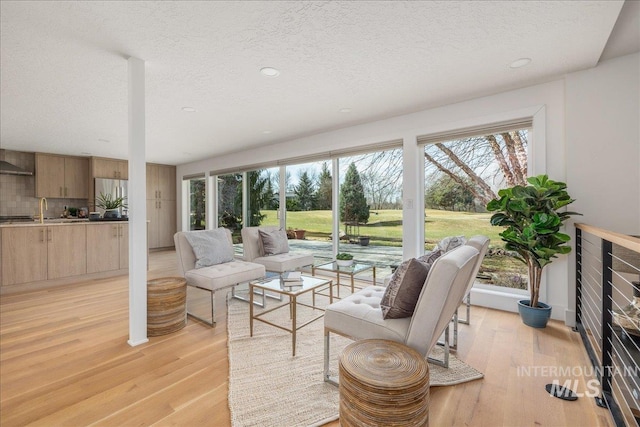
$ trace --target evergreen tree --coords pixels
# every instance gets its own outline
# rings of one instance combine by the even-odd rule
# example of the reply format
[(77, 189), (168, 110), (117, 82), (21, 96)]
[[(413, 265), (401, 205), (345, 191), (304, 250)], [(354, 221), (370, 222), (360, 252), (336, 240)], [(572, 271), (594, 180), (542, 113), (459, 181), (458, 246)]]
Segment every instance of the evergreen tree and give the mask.
[(192, 179), (190, 182), (190, 205), (191, 217), (190, 230), (201, 230), (205, 228), (205, 179)]
[(345, 175), (345, 179), (340, 190), (340, 219), (342, 222), (363, 223), (367, 223), (370, 215), (368, 204), (365, 197), (364, 190), (359, 174), (353, 161), (349, 166)]
[(314, 206), (315, 198), (315, 191), (312, 180), (311, 180), (306, 170), (300, 176), (298, 185), (296, 186), (294, 191), (297, 201), (298, 207), (300, 210), (307, 211), (311, 210)]
[(325, 161), (322, 165), (322, 169), (318, 179), (318, 182), (316, 194), (316, 204), (315, 209), (322, 210), (331, 210), (332, 206), (332, 177), (328, 167), (328, 165)]
[(259, 226), (266, 215), (261, 213), (261, 209), (264, 209), (267, 205), (272, 197), (272, 193), (270, 196), (265, 190), (265, 185), (270, 181), (266, 178), (261, 176), (261, 170), (255, 170), (247, 173), (249, 193), (249, 218), (250, 226)]

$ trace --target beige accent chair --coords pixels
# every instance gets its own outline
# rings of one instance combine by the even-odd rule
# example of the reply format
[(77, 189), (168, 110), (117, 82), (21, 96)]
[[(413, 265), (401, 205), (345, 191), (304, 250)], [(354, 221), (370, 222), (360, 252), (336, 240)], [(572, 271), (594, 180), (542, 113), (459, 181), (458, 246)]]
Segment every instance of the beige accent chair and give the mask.
[(458, 309), (454, 316), (454, 342), (452, 348), (457, 349), (457, 324), (460, 323), (470, 325), (471, 290), (475, 282), (476, 277), (489, 246), (490, 240), (487, 236), (477, 235), (469, 239), (466, 244), (474, 247), (479, 251), (480, 255), (478, 259), (472, 276), (467, 287), (464, 300), (466, 307), (466, 319), (460, 319), (458, 315)]
[(265, 256), (262, 241), (260, 237), (259, 230), (272, 232), (280, 229), (275, 226), (265, 226), (263, 227), (245, 227), (241, 230), (244, 252), (244, 259), (247, 261), (264, 265), (267, 271), (274, 272), (281, 274), (285, 272), (299, 269), (303, 267), (312, 265), (314, 261), (313, 255), (297, 254), (290, 252), (279, 254)]
[[(234, 287), (241, 283), (264, 278), (265, 274), (265, 269), (264, 265), (234, 259), (233, 261), (223, 263), (195, 269), (196, 257), (190, 244), (185, 236), (188, 233), (197, 233), (201, 231), (188, 231), (186, 232), (177, 232), (174, 236), (174, 240), (178, 262), (178, 269), (180, 273), (187, 281), (187, 285), (196, 288), (209, 292), (211, 301), (211, 322), (190, 312), (187, 302), (187, 315), (197, 319), (211, 326), (215, 326), (215, 304), (214, 296), (216, 291), (227, 288)], [(233, 246), (230, 230), (224, 229), (228, 238), (229, 246)]]
[(336, 333), (354, 340), (367, 339), (386, 339), (402, 343), (414, 349), (426, 358), (442, 333), (446, 330), (456, 310), (461, 303), (479, 256), (478, 250), (471, 245), (464, 245), (445, 254), (436, 260), (430, 270), (419, 297), (412, 317), (395, 319), (383, 319), (380, 303), (386, 288), (379, 286), (370, 286), (326, 308), (324, 319), (324, 380), (335, 385), (337, 380), (329, 376), (330, 344), (330, 333)]

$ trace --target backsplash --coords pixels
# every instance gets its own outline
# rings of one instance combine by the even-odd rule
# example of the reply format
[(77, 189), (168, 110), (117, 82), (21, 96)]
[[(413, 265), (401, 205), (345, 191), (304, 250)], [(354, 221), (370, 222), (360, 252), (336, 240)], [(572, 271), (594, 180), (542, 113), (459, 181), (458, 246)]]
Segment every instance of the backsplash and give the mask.
[[(21, 215), (34, 216), (39, 215), (39, 198), (35, 198), (35, 176), (21, 176), (0, 174), (0, 216), (14, 216)], [(0, 160), (4, 160), (26, 170), (35, 171), (35, 153), (6, 150), (0, 150)], [(60, 217), (64, 211), (64, 206), (75, 207), (88, 207), (87, 200), (83, 199), (47, 199), (48, 208), (45, 212), (45, 217)]]

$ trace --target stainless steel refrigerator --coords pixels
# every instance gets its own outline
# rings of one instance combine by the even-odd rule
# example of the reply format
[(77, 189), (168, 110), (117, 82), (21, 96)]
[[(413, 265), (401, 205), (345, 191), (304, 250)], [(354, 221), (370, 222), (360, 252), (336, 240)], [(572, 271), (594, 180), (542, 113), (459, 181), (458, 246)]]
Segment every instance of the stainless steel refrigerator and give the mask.
[[(101, 194), (110, 194), (114, 197), (121, 197), (125, 198), (125, 204), (128, 204), (127, 195), (128, 197), (128, 181), (126, 180), (95, 178), (94, 195), (97, 198)], [(125, 208), (120, 208), (120, 213), (123, 217), (129, 213)], [(104, 209), (95, 208), (95, 200), (94, 202), (94, 208), (96, 212), (100, 212), (104, 216)]]

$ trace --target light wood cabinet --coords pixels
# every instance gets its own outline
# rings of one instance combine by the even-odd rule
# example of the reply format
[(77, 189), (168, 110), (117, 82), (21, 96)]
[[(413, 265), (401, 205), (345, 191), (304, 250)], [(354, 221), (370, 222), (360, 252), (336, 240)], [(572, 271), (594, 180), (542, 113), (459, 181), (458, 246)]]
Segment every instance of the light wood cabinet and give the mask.
[(128, 164), (127, 160), (123, 160), (103, 158), (94, 157), (92, 160), (92, 177), (95, 178), (128, 179)]
[(54, 226), (47, 227), (48, 251), (48, 279), (53, 279), (86, 274), (87, 263), (86, 260), (86, 225), (80, 225)]
[(89, 162), (87, 158), (62, 156), (38, 153), (36, 153), (36, 172), (35, 197), (88, 199), (89, 193), (87, 184), (89, 180)]
[(2, 240), (2, 282), (3, 286), (86, 274), (86, 226), (82, 224), (64, 226), (31, 226), (2, 228), (1, 232)]
[(147, 164), (147, 213), (149, 222), (148, 243), (148, 247), (152, 248), (169, 247), (174, 245), (173, 236), (176, 231), (176, 170), (174, 166), (151, 164)]
[(1, 228), (2, 266), (2, 286), (29, 282), (34, 281), (46, 280), (48, 275), (47, 268), (48, 259), (47, 226), (35, 226), (29, 227)]
[(94, 273), (128, 268), (128, 224), (120, 222), (111, 222), (93, 225), (87, 227), (87, 273)]

